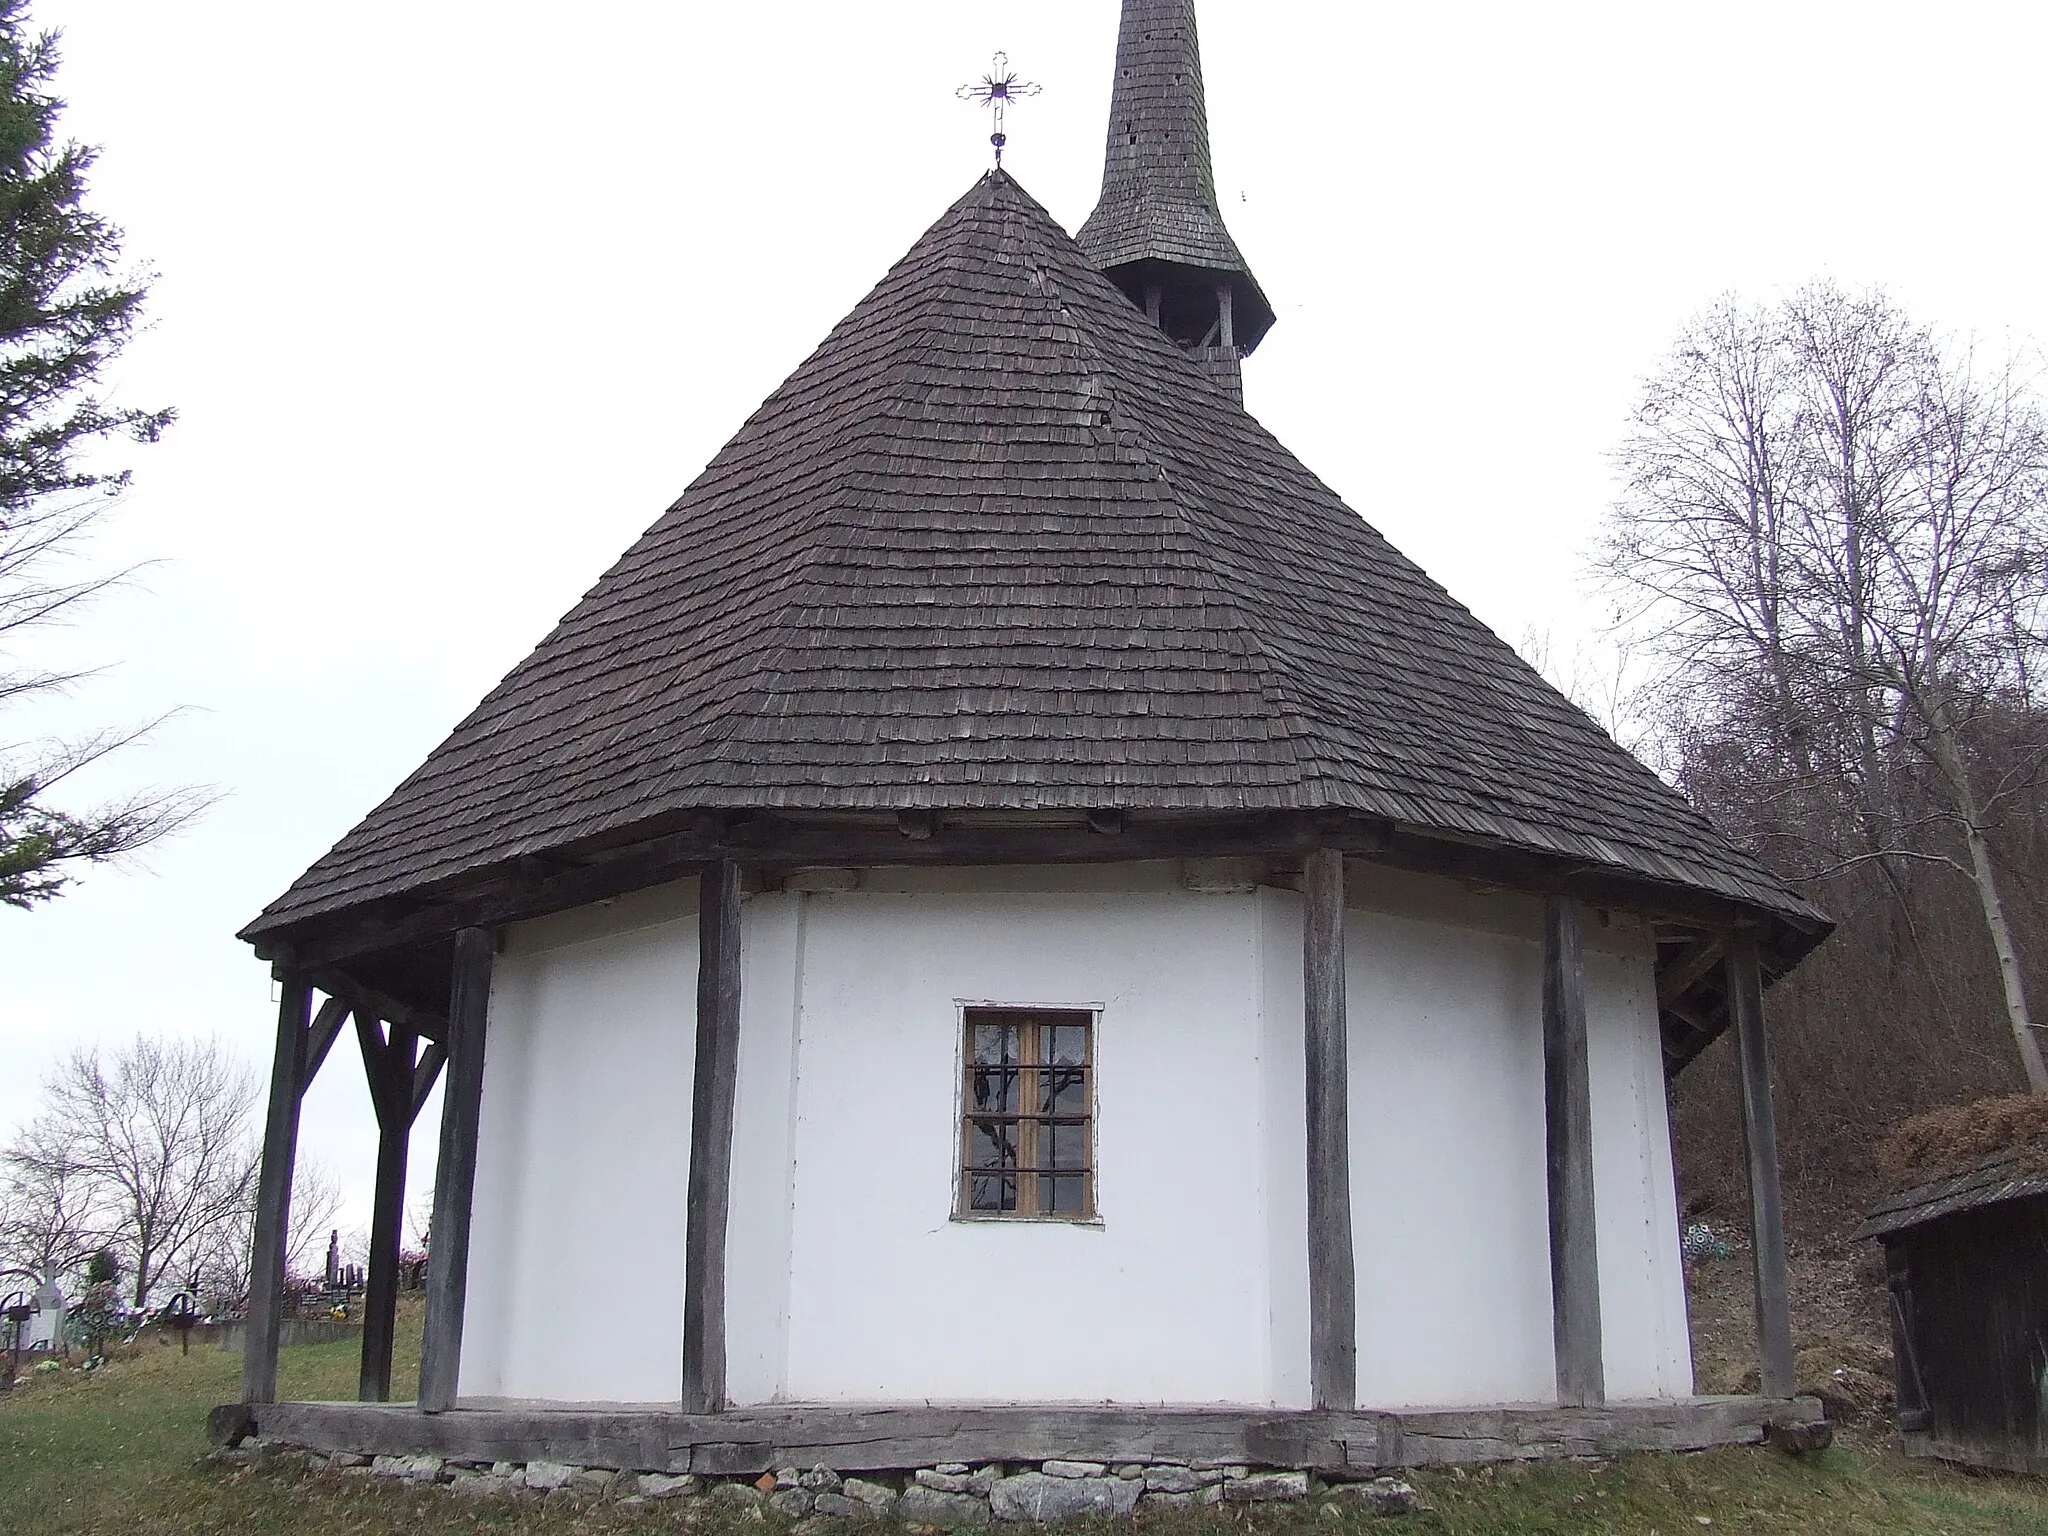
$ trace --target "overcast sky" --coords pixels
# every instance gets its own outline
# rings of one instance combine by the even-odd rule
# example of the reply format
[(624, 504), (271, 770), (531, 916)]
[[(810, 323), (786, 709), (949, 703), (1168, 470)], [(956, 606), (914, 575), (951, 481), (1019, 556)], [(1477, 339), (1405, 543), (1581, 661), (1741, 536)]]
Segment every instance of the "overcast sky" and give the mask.
[[(69, 131), (103, 147), (91, 199), (155, 271), (151, 328), (120, 364), (121, 399), (180, 409), (93, 557), (154, 565), (50, 645), (56, 660), (110, 669), (59, 710), (12, 714), (0, 739), (185, 710), (88, 787), (203, 783), (223, 796), (204, 821), (136, 869), (94, 872), (45, 909), (0, 913), (0, 1132), (30, 1113), (40, 1072), (70, 1045), (156, 1031), (215, 1033), (265, 1064), (274, 1017), (268, 974), (232, 933), (385, 794), (691, 479), (721, 443), (986, 165), (986, 120), (952, 94), (1001, 48), (1045, 93), (1011, 111), (1009, 169), (1071, 230), (1094, 203), (1117, 23), (1115, 0), (791, 0), (764, 4), (367, 0), (336, 8), (234, 0), (38, 0), (37, 20), (63, 27)], [(1437, 5), (1204, 0), (1200, 19), (1223, 212), (1280, 316), (1246, 371), (1247, 406), (1358, 510), (1511, 641), (1547, 629), (1564, 650), (1599, 617), (1577, 578), (1631, 396), (1687, 317), (1727, 289), (1762, 297), (1818, 276), (1885, 285), (1919, 318), (1995, 342), (2048, 335), (2041, 100), (2048, 8), (2018, 4)], [(338, 1048), (308, 1099), (303, 1144), (345, 1181), (350, 1227), (366, 1224), (375, 1133), (354, 1052)], [(415, 1157), (431, 1162), (437, 1103), (422, 1117)]]

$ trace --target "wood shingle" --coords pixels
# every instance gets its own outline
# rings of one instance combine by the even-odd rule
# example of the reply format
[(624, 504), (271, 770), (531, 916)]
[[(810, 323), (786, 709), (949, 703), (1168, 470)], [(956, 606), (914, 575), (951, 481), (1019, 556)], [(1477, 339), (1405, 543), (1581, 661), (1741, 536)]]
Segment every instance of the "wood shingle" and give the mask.
[(1151, 324), (1015, 180), (994, 171), (957, 202), (761, 407), (660, 519), (412, 775), (248, 927), (248, 938), (695, 810), (1344, 810), (1485, 844), (1565, 857), (1810, 922), (1819, 916), (1735, 847), (1355, 514)]

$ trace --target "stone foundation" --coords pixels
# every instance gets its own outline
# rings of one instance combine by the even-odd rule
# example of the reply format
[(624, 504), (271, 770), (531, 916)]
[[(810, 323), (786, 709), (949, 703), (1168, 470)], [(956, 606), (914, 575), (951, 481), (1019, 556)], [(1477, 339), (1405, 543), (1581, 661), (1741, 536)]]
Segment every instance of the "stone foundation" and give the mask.
[(1108, 1463), (1055, 1459), (1032, 1465), (945, 1463), (895, 1476), (847, 1476), (826, 1467), (773, 1469), (752, 1480), (705, 1479), (691, 1474), (639, 1473), (549, 1461), (485, 1463), (419, 1455), (321, 1454), (258, 1439), (214, 1453), (224, 1461), (245, 1462), (279, 1451), (304, 1455), (309, 1465), (352, 1475), (443, 1486), (456, 1497), (637, 1505), (680, 1500), (728, 1505), (764, 1518), (771, 1513), (803, 1533), (891, 1520), (906, 1528), (950, 1531), (1002, 1524), (1051, 1524), (1094, 1516), (1127, 1517), (1144, 1511), (1193, 1506), (1298, 1501), (1320, 1496), (1391, 1516), (1427, 1507), (1411, 1483), (1391, 1476), (1330, 1484), (1306, 1471), (1167, 1461)]

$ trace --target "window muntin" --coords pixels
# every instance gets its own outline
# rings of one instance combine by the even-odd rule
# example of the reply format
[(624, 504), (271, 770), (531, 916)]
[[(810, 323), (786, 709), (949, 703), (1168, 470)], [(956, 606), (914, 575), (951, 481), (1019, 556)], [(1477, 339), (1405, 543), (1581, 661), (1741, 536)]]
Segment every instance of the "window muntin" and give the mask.
[(1092, 1122), (1094, 1014), (1083, 1010), (969, 1008), (964, 1010), (962, 1151), (957, 1214), (1090, 1221), (1095, 1212)]

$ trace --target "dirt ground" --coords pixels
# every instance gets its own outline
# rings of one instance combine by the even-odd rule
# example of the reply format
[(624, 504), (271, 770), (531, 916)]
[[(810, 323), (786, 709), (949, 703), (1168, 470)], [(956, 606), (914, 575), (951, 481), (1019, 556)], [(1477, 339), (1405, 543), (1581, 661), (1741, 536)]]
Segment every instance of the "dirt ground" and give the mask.
[[(1788, 1248), (1798, 1392), (1820, 1397), (1838, 1426), (1881, 1436), (1890, 1433), (1893, 1398), (1891, 1340), (1881, 1254), (1876, 1244), (1829, 1238), (1790, 1241)], [(1705, 1393), (1754, 1392), (1758, 1385), (1751, 1255), (1744, 1235), (1722, 1222), (1713, 1230), (1735, 1250), (1729, 1257), (1688, 1260), (1686, 1277), (1697, 1390)]]

